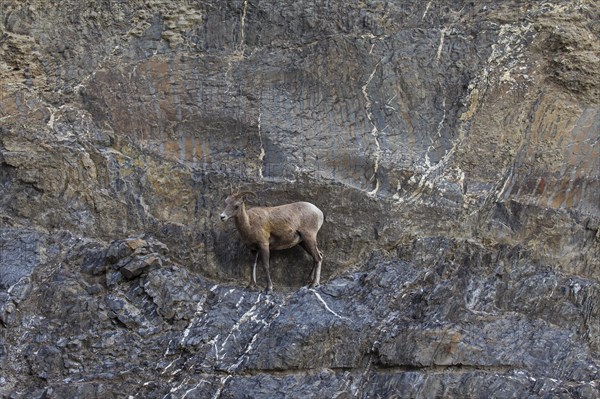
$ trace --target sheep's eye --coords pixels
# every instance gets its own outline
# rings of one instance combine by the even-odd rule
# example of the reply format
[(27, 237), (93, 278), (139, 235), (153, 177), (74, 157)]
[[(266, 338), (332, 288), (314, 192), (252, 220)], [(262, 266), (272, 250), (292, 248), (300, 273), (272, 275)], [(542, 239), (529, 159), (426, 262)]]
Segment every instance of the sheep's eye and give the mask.
[(234, 208), (237, 209), (239, 208), (239, 205), (235, 205)]

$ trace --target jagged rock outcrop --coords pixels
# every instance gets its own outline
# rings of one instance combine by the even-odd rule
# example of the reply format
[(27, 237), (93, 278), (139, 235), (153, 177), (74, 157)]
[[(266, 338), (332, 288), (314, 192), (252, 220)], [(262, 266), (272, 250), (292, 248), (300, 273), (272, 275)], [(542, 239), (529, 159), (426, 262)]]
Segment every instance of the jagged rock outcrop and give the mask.
[[(600, 102), (600, 6), (588, 1), (529, 3), (513, 1), (234, 1), (168, 2), (66, 1), (59, 6), (37, 0), (5, 1), (1, 4), (0, 195), (0, 390), (2, 397), (387, 397), (598, 397), (600, 313)], [(244, 290), (252, 259), (232, 225), (217, 220), (231, 187), (257, 191), (256, 204), (267, 205), (309, 199), (327, 214), (319, 239), (325, 257), (321, 288), (303, 289), (311, 261), (299, 248), (276, 253), (271, 259), (274, 295)]]
[[(51, 237), (42, 237), (51, 246), (64, 246), (54, 255), (61, 259), (54, 270), (41, 266), (25, 301), (14, 299), (24, 322), (2, 321), (12, 333), (4, 337), (3, 369), (11, 371), (3, 378), (3, 391), (17, 397), (121, 397), (125, 394), (146, 397), (298, 397), (449, 396), (453, 397), (532, 396), (595, 397), (600, 370), (595, 355), (598, 349), (598, 283), (579, 277), (566, 277), (532, 261), (525, 249), (503, 247), (491, 251), (476, 243), (451, 240), (442, 237), (422, 239), (404, 247), (393, 261), (376, 255), (356, 269), (319, 287), (267, 295), (230, 285), (214, 284), (173, 261), (164, 245), (152, 239), (135, 237), (106, 245), (63, 235), (56, 243)], [(123, 278), (117, 264), (143, 263), (150, 253), (161, 266), (146, 269), (136, 278)]]

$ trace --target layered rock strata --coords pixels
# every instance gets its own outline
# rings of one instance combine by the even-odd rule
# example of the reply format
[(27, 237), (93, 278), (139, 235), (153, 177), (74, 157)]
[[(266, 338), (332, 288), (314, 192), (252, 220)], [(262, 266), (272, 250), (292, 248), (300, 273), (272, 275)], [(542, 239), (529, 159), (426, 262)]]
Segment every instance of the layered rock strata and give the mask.
[[(233, 1), (147, 2), (6, 0), (1, 4), (0, 116), (0, 394), (9, 397), (378, 397), (598, 396), (600, 212), (600, 24), (600, 8), (595, 2), (441, 1)], [(275, 254), (271, 260), (276, 293), (271, 296), (244, 290), (252, 260), (232, 225), (217, 220), (230, 189), (251, 189), (259, 195), (250, 205), (271, 205), (303, 199), (315, 203), (327, 216), (318, 239), (325, 255), (321, 288), (303, 290), (311, 260), (298, 248)]]

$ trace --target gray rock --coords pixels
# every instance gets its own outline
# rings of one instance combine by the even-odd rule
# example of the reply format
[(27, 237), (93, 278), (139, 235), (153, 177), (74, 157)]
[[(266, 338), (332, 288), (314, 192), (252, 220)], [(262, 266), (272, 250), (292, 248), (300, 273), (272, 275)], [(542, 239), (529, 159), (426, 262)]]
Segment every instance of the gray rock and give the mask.
[[(331, 2), (281, 0), (176, 2), (70, 2), (66, 7), (49, 7), (47, 2), (6, 0), (0, 24), (2, 32), (0, 138), (0, 396), (11, 398), (98, 398), (125, 397), (174, 398), (574, 397), (599, 398), (600, 308), (600, 204), (599, 107), (600, 7), (594, 2), (387, 1)], [(300, 247), (273, 253), (270, 266), (276, 292), (269, 295), (245, 289), (253, 259), (232, 225), (217, 219), (229, 191), (252, 190), (258, 194), (247, 206), (267, 206), (308, 199), (324, 210), (326, 221), (318, 238), (324, 257), (322, 287), (304, 289), (312, 261)]]
[(0, 289), (10, 292), (23, 281), (29, 278), (35, 269), (45, 261), (43, 250), (44, 245), (42, 235), (35, 230), (12, 228), (0, 228)]
[(153, 268), (157, 268), (161, 267), (161, 261), (157, 254), (149, 254), (129, 262), (119, 270), (124, 277), (128, 279), (132, 279)]
[(6, 326), (13, 324), (16, 319), (16, 308), (14, 302), (10, 300), (10, 295), (4, 292), (0, 292), (0, 322)]

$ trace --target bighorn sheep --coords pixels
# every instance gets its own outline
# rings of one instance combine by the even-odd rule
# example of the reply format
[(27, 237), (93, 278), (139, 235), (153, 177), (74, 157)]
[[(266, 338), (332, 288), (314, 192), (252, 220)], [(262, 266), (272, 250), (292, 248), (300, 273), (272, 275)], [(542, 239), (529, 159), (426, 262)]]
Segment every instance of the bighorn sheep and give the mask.
[(256, 284), (256, 266), (260, 255), (267, 280), (266, 292), (271, 292), (273, 287), (269, 271), (269, 258), (271, 249), (277, 250), (290, 248), (298, 244), (313, 257), (313, 265), (310, 275), (310, 287), (314, 287), (319, 285), (322, 260), (322, 254), (317, 247), (317, 234), (323, 223), (324, 219), (322, 211), (313, 204), (306, 202), (299, 202), (273, 207), (254, 207), (246, 210), (244, 200), (247, 195), (256, 195), (248, 190), (227, 196), (226, 207), (220, 216), (222, 222), (234, 217), (236, 226), (244, 243), (256, 254), (251, 274), (249, 288), (254, 288)]

